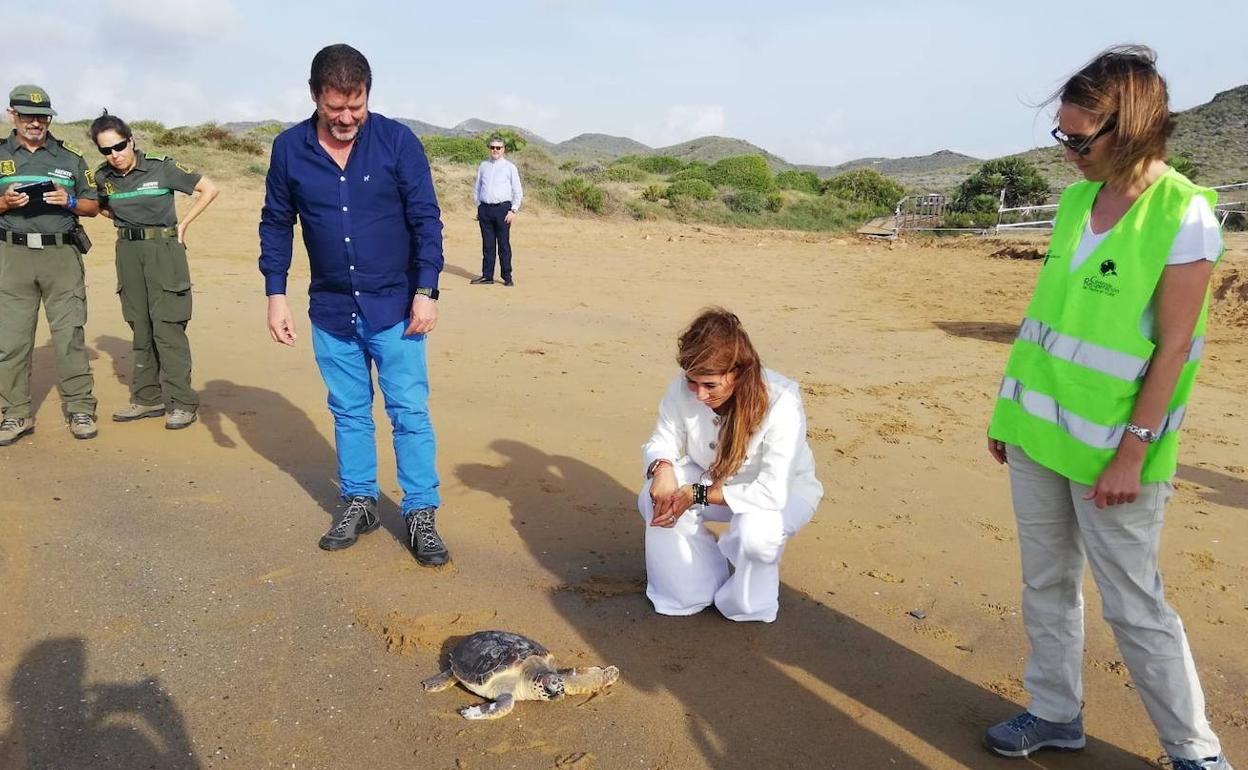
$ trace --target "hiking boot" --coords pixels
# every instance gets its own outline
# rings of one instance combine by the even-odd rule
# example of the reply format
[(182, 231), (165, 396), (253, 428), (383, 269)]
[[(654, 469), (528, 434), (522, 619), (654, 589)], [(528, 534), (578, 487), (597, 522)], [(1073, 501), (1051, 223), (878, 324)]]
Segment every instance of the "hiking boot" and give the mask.
[(471, 279), (470, 284), (475, 285), (490, 284), (495, 283), (492, 277), (479, 276), (481, 277)]
[(1220, 755), (1197, 760), (1173, 757), (1169, 757), (1171, 770), (1234, 770), (1224, 756)]
[(435, 523), (436, 507), (427, 507), (405, 512), (404, 517), (407, 522), (409, 537), (409, 547), (419, 564), (423, 566), (441, 566), (449, 561), (449, 552), (436, 530)]
[(196, 412), (191, 411), (179, 408), (173, 408), (168, 414), (165, 424), (166, 430), (178, 430), (186, 428), (196, 421), (197, 417)]
[(353, 496), (348, 501), (348, 505), (342, 516), (320, 540), (318, 544), (321, 549), (331, 551), (344, 549), (354, 544), (360, 535), (373, 531), (381, 524), (375, 512), (375, 498), (363, 496)]
[(35, 422), (33, 417), (18, 418), (12, 417), (5, 417), (0, 423), (0, 446), (7, 446), (13, 444), (24, 435), (31, 434), (35, 431)]
[(160, 404), (154, 405), (146, 405), (134, 403), (130, 403), (128, 406), (116, 412), (112, 416), (112, 420), (118, 422), (127, 422), (145, 418), (162, 416), (166, 413), (164, 406)]
[(1010, 720), (994, 725), (987, 730), (984, 740), (987, 748), (994, 753), (1002, 756), (1021, 758), (1043, 748), (1052, 748), (1066, 750), (1082, 749), (1086, 743), (1081, 714), (1069, 723), (1057, 723), (1042, 719), (1026, 711)]
[(95, 416), (84, 413), (71, 413), (68, 417), (69, 430), (75, 439), (92, 439), (96, 437), (98, 433)]
[(514, 281), (510, 278), (505, 278), (503, 284), (506, 287), (514, 287)]

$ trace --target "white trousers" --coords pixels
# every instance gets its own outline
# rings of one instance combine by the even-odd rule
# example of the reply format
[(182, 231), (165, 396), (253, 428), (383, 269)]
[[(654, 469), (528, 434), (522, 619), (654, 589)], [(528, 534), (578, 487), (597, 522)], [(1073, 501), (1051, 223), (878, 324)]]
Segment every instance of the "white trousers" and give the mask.
[(1085, 562), (1089, 563), (1102, 598), (1103, 616), (1112, 628), (1125, 663), (1166, 751), (1174, 757), (1197, 759), (1221, 754), (1220, 745), (1206, 717), (1204, 697), (1182, 622), (1165, 600), (1158, 556), (1165, 504), (1174, 492), (1169, 482), (1143, 484), (1135, 502), (1099, 509), (1083, 497), (1091, 487), (1076, 483), (1034, 462), (1020, 447), (1010, 445), (1007, 449), (1013, 502), (1019, 533), (1024, 587), (1022, 601), (1023, 621), (1033, 649), (1025, 668), (1024, 685), (1032, 699), (1028, 711), (1051, 722), (1071, 722), (1082, 709), (1082, 659), (1084, 640), (1082, 581)]
[[(671, 528), (650, 526), (654, 507), (649, 495), (651, 482), (647, 482), (639, 496), (638, 507), (645, 524), (645, 552), (647, 575), (647, 596), (659, 614), (680, 616), (695, 614), (713, 603), (724, 616), (733, 621), (775, 621), (778, 609), (780, 556), (788, 539), (811, 519), (815, 510), (791, 495), (785, 510), (734, 511), (720, 504), (689, 508)], [(674, 465), (680, 485), (702, 482), (705, 470), (686, 459)], [(704, 524), (705, 520), (729, 522), (728, 530), (718, 542)]]

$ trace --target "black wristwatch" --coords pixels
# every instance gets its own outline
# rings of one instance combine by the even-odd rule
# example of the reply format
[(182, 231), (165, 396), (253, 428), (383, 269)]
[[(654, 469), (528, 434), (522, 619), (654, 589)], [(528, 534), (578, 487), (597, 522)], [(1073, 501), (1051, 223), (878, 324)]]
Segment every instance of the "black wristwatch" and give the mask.
[(436, 301), (439, 297), (440, 292), (437, 288), (419, 287), (415, 291), (415, 295), (422, 295)]

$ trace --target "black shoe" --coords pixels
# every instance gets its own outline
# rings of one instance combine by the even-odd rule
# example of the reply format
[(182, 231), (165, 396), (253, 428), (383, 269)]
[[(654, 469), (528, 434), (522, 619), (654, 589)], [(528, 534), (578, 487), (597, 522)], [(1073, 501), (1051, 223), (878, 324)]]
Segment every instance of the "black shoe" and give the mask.
[(349, 499), (347, 507), (343, 515), (320, 540), (318, 544), (321, 549), (330, 551), (344, 549), (354, 544), (360, 535), (373, 531), (381, 524), (375, 512), (376, 501), (372, 498), (364, 496), (354, 496)]
[(493, 278), (491, 277), (480, 276), (471, 280), (470, 284), (476, 285), (487, 284), (493, 284), (494, 282)]
[(514, 286), (514, 281), (510, 278), (506, 278), (508, 279), (504, 279), (503, 285), (507, 287), (511, 287)]
[(419, 564), (423, 566), (440, 566), (449, 562), (449, 552), (436, 530), (435, 523), (436, 507), (427, 507), (406, 512), (404, 516), (407, 522), (409, 537), (409, 547)]

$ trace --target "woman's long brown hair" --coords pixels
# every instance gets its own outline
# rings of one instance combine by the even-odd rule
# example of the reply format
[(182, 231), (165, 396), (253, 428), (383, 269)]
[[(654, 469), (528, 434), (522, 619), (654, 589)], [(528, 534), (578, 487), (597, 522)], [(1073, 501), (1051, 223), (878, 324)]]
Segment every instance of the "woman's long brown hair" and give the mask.
[(711, 307), (702, 311), (679, 336), (677, 362), (687, 375), (722, 375), (731, 372), (735, 377), (733, 394), (726, 404), (727, 410), (721, 422), (715, 459), (708, 471), (715, 484), (737, 473), (744, 461), (749, 440), (761, 427), (769, 403), (760, 358), (736, 315), (720, 307)]
[(1106, 180), (1124, 187), (1139, 179), (1152, 161), (1166, 158), (1166, 142), (1176, 126), (1169, 109), (1167, 84), (1155, 67), (1156, 53), (1144, 45), (1119, 45), (1105, 50), (1067, 80), (1061, 89), (1049, 99), (1079, 107), (1095, 116), (1101, 128), (1113, 121), (1114, 125), (1107, 138), (1112, 144), (1106, 158)]

